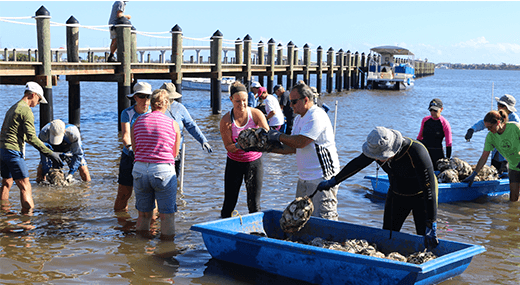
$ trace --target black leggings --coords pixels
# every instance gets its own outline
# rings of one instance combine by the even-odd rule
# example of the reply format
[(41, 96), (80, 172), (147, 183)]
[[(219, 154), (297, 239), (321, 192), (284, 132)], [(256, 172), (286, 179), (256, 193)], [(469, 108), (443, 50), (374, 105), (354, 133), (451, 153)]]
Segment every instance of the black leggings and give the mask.
[(384, 212), (384, 216), (383, 229), (396, 231), (400, 231), (402, 226), (410, 212), (412, 211), (416, 229), (416, 233), (419, 235), (424, 235), (426, 228), (426, 214), (423, 193), (412, 196), (404, 196), (393, 193), (390, 188), (387, 195)]
[(247, 192), (247, 205), (250, 213), (252, 213), (260, 211), (260, 199), (263, 177), (263, 172), (262, 157), (252, 162), (238, 162), (233, 160), (228, 157), (227, 159), (225, 173), (225, 194), (223, 206), (221, 212), (221, 217), (224, 218), (230, 217), (236, 205), (243, 179), (244, 180)]

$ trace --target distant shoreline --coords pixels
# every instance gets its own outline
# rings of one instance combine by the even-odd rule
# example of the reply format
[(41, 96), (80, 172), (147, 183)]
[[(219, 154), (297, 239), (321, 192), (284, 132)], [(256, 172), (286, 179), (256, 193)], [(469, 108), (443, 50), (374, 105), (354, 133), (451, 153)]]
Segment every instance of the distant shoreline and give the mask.
[(504, 64), (506, 63), (500, 64), (462, 64), (458, 63), (454, 64), (450, 63), (440, 63), (435, 65), (436, 69), (455, 69), (478, 70), (520, 70), (520, 65)]

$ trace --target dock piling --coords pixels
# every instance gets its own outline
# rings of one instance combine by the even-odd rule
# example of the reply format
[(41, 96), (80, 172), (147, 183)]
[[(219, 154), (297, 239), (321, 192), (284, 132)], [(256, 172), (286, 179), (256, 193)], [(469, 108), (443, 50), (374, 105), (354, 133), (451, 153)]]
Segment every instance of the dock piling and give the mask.
[[(172, 40), (172, 46), (171, 57), (170, 59), (174, 66), (170, 68), (170, 74), (172, 83), (174, 84), (178, 93), (182, 94), (182, 81), (183, 73), (182, 75), (183, 55), (183, 50), (182, 45), (183, 41), (182, 37), (183, 35), (182, 30), (180, 26), (176, 24), (171, 30)], [(183, 100), (180, 97), (179, 100)], [(150, 56), (150, 54), (147, 55)]]
[[(218, 29), (211, 38), (210, 51), (211, 49), (211, 62), (213, 65), (211, 68), (211, 97), (212, 113), (215, 115), (221, 113), (221, 91), (222, 69), (222, 49), (223, 35)], [(240, 54), (236, 54), (237, 58)]]
[(252, 52), (252, 38), (251, 38), (248, 33), (244, 38), (243, 42), (244, 46), (243, 53), (244, 61), (245, 65), (242, 70), (243, 76), (242, 76), (244, 80), (243, 83), (246, 86), (250, 86), (250, 82), (252, 75), (251, 68), (252, 62), (251, 58)]
[(118, 81), (118, 128), (121, 132), (120, 116), (123, 110), (130, 107), (130, 101), (127, 96), (132, 93), (131, 90), (132, 77), (131, 68), (131, 25), (116, 25), (117, 41), (117, 58), (121, 65), (117, 70), (118, 75), (120, 75), (120, 79)]
[(311, 57), (311, 53), (309, 45), (306, 43), (303, 48), (304, 49), (303, 56), (303, 62), (304, 66), (303, 71), (303, 80), (308, 86), (310, 82), (310, 71)]
[(295, 46), (291, 40), (287, 45), (287, 60), (288, 66), (286, 72), (286, 85), (288, 90), (292, 90), (291, 89), (293, 85), (293, 78), (294, 58), (294, 46)]
[[(67, 53), (67, 62), (80, 62), (79, 55), (79, 23), (76, 18), (72, 16), (67, 20), (66, 24), (72, 25), (73, 24), (78, 24), (78, 26), (67, 26), (66, 31)], [(68, 110), (69, 123), (74, 125), (80, 128), (80, 82), (77, 80), (68, 80), (68, 84), (69, 90), (68, 97), (69, 101)]]
[(337, 78), (336, 81), (336, 88), (337, 92), (341, 92), (342, 91), (343, 83), (344, 62), (344, 53), (343, 49), (340, 49), (337, 54), (337, 64), (339, 64), (339, 67), (336, 73)]
[(322, 87), (323, 71), (323, 49), (320, 45), (317, 49), (317, 64), (318, 64), (317, 68), (316, 77), (317, 77), (316, 81), (317, 86), (316, 86), (318, 94), (319, 93), (321, 93), (323, 89)]
[(40, 104), (40, 129), (48, 123), (53, 120), (53, 100), (52, 91), (51, 68), (50, 28), (50, 21), (51, 17), (49, 11), (42, 5), (36, 12), (35, 14), (37, 33), (38, 50), (40, 51), (38, 61), (42, 63), (42, 64), (38, 70), (38, 82), (43, 88), (44, 92), (44, 96), (49, 104)]
[(275, 55), (276, 43), (272, 37), (268, 42), (268, 63), (269, 67), (267, 69), (268, 78), (267, 82), (268, 90), (272, 93), (274, 87), (275, 67)]
[(333, 86), (334, 58), (334, 50), (331, 46), (327, 52), (327, 62), (328, 66), (327, 75), (327, 85), (326, 87), (327, 93), (332, 93), (333, 89), (332, 84)]

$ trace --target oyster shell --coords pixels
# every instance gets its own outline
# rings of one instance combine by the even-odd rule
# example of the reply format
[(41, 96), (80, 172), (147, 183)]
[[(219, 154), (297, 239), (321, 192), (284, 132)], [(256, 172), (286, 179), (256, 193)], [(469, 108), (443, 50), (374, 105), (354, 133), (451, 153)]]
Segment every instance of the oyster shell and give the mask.
[(264, 128), (252, 128), (241, 131), (237, 139), (237, 143), (241, 146), (242, 149), (246, 151), (250, 151), (269, 152), (276, 148), (280, 148), (282, 147), (281, 143), (277, 142), (269, 142), (267, 132)]
[(284, 211), (280, 220), (280, 225), (283, 231), (289, 233), (296, 232), (300, 230), (305, 224), (309, 219), (314, 209), (314, 207), (310, 198), (306, 196), (307, 197), (299, 197), (289, 204)]
[(69, 184), (65, 178), (65, 174), (61, 169), (55, 168), (51, 168), (47, 174), (46, 173), (47, 180), (51, 185), (64, 186), (68, 186)]
[(459, 176), (457, 171), (453, 169), (447, 169), (440, 173), (438, 177), (438, 182), (441, 183), (453, 183), (460, 182), (459, 180)]

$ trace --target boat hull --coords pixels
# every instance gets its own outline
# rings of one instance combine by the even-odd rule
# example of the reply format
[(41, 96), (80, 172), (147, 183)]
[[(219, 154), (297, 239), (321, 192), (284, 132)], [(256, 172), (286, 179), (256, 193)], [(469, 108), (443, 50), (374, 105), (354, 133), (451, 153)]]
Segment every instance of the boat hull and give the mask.
[[(211, 83), (210, 79), (202, 78), (187, 78), (182, 80), (181, 86), (183, 90), (201, 90), (210, 91), (211, 89)], [(226, 93), (230, 91), (229, 90), (230, 83), (227, 81), (222, 80), (221, 85), (221, 91)]]
[[(468, 187), (468, 183), (438, 183), (438, 202), (441, 203), (457, 202), (462, 201), (471, 201), (481, 197), (497, 196), (509, 193), (509, 179), (499, 179), (501, 180), (485, 181), (478, 181), (473, 183), (472, 187)], [(377, 176), (371, 175), (363, 177), (370, 180), (374, 191), (376, 194), (386, 196), (390, 185), (390, 184), (387, 174)]]
[[(370, 227), (312, 217), (306, 225), (298, 232), (287, 236), (281, 229), (279, 221), (283, 212), (271, 210), (242, 216), (193, 225), (190, 230), (201, 232), (207, 249), (213, 258), (254, 268), (280, 275), (316, 284), (434, 284), (460, 274), (466, 269), (474, 255), (484, 252), (484, 247), (480, 246), (444, 240), (432, 251), (439, 257), (420, 265), (328, 249), (282, 240), (289, 239), (308, 243), (317, 236), (332, 241), (342, 242), (346, 239), (364, 239), (371, 243), (377, 244), (380, 251), (387, 253), (397, 251), (407, 255), (424, 249), (422, 236), (396, 232), (391, 235), (389, 231)], [(268, 237), (248, 234), (252, 232), (266, 233)]]

